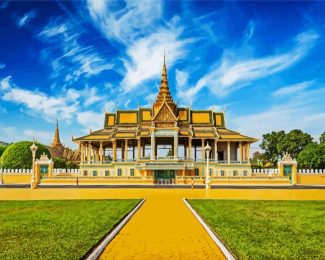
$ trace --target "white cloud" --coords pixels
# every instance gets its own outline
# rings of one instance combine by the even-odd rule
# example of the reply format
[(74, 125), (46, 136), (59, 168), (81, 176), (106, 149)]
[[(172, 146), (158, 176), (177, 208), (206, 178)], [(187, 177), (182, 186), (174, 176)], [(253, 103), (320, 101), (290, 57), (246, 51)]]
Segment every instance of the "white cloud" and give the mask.
[(277, 90), (272, 93), (273, 96), (281, 96), (295, 93), (296, 92), (303, 90), (306, 88), (311, 86), (314, 82), (312, 81), (307, 81), (303, 82), (291, 85), (284, 87), (281, 88)]
[(32, 140), (33, 138), (37, 138), (41, 143), (49, 145), (51, 142), (52, 144), (54, 132), (50, 132), (38, 130), (31, 129), (27, 129), (22, 131), (23, 137), (24, 135), (27, 140)]
[(84, 111), (86, 112), (81, 112), (77, 113), (77, 122), (82, 125), (88, 128), (92, 128), (92, 130), (100, 129), (103, 128), (104, 116), (104, 114), (102, 113), (98, 113), (90, 111)]
[(117, 106), (116, 102), (111, 101), (107, 101), (107, 103), (106, 101), (103, 107), (103, 110), (107, 112), (111, 112), (115, 110), (116, 110), (116, 106)]
[(160, 76), (162, 72), (163, 57), (164, 49), (166, 52), (166, 59), (167, 69), (171, 67), (175, 62), (185, 56), (186, 52), (184, 46), (192, 40), (183, 40), (180, 39), (181, 30), (171, 29), (161, 29), (161, 30), (137, 41), (128, 48), (127, 55), (131, 58), (123, 61), (126, 69), (126, 74), (121, 84), (123, 90), (127, 92), (132, 90), (139, 86), (143, 82)]
[(5, 64), (0, 62), (0, 69), (6, 68), (5, 67), (6, 65)]
[(160, 19), (162, 12), (162, 5), (161, 1), (154, 1), (150, 0), (136, 1), (127, 0), (124, 2), (112, 2), (104, 0), (88, 0), (87, 3), (88, 10), (95, 26), (99, 28), (106, 38), (119, 41), (125, 44), (132, 42), (140, 37), (142, 37), (155, 29), (153, 25), (156, 21)]
[(259, 112), (255, 114), (236, 117), (237, 118), (231, 120), (237, 129), (238, 129), (245, 134), (260, 138), (262, 135), (271, 131), (275, 131), (284, 130), (289, 131), (293, 129), (300, 129), (316, 136), (323, 132), (325, 128), (325, 113), (319, 113), (319, 108), (322, 112), (325, 108), (322, 98), (325, 94), (325, 88), (318, 89), (297, 93), (293, 96), (276, 105), (273, 105), (264, 111)]
[(303, 58), (314, 46), (319, 36), (315, 31), (308, 31), (298, 35), (294, 40), (295, 44), (293, 48), (290, 51), (275, 55), (261, 58), (243, 58), (233, 50), (226, 50), (223, 55), (219, 64), (215, 64), (211, 70), (205, 75), (193, 86), (183, 93), (186, 97), (186, 98), (193, 99), (198, 92), (205, 87), (208, 87), (215, 95), (224, 96), (235, 90), (251, 84), (255, 80), (259, 79), (289, 68)]
[(189, 76), (189, 73), (185, 71), (183, 71), (176, 69), (176, 80), (177, 88), (183, 89), (182, 88), (186, 87)]
[(37, 13), (35, 10), (32, 10), (28, 12), (21, 17), (16, 21), (18, 27), (22, 27), (28, 23), (34, 18), (36, 17)]
[(0, 90), (7, 90), (7, 89), (11, 88), (12, 82), (11, 84), (11, 79), (12, 77), (10, 76), (8, 76), (4, 78), (0, 81)]

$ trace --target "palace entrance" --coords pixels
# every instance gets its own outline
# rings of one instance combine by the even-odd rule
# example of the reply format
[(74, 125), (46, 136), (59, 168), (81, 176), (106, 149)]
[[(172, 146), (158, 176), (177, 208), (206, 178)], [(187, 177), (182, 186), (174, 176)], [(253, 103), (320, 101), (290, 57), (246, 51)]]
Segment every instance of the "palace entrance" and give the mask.
[(158, 184), (171, 184), (175, 183), (176, 171), (174, 170), (155, 170), (154, 173), (155, 183)]

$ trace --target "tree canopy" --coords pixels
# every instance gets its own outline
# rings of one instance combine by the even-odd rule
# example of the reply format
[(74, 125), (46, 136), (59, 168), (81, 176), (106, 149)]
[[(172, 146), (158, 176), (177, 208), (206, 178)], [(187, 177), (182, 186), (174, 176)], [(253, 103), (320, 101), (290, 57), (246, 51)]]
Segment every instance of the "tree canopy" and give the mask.
[(309, 134), (297, 129), (295, 129), (286, 134), (284, 130), (277, 132), (273, 131), (273, 132), (263, 135), (262, 141), (260, 147), (265, 151), (264, 154), (266, 159), (273, 164), (274, 167), (276, 167), (278, 161), (287, 151), (293, 158), (297, 158), (298, 154), (309, 144), (313, 143), (313, 139)]
[(307, 145), (303, 151), (299, 153), (297, 160), (299, 168), (307, 168), (311, 169), (312, 168), (325, 169), (325, 144), (322, 144), (312, 143), (308, 145)]
[[(30, 149), (32, 142), (28, 141), (22, 141), (10, 145), (6, 149), (2, 155), (2, 158), (3, 168), (14, 169), (31, 169), (32, 167), (32, 153)], [(36, 152), (36, 159), (40, 158), (41, 154), (46, 153), (50, 159), (50, 152), (49, 152), (45, 145), (38, 143), (36, 143), (36, 144), (38, 148)]]
[(2, 155), (5, 150), (6, 150), (7, 146), (0, 145), (0, 159)]
[(320, 137), (319, 140), (321, 144), (325, 144), (325, 132), (323, 132)]
[(52, 159), (54, 163), (54, 168), (65, 169), (75, 169), (79, 168), (79, 165), (70, 160), (59, 158), (52, 158)]

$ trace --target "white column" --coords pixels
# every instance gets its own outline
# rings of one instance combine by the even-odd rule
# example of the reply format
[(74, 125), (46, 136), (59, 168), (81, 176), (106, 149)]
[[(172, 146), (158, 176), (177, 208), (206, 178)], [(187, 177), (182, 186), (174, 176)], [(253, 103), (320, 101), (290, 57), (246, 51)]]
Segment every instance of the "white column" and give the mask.
[(174, 136), (174, 159), (177, 159), (178, 155), (178, 134), (177, 132)]
[(84, 151), (83, 142), (81, 142), (80, 145), (80, 159), (82, 165), (84, 161)]
[(230, 164), (230, 141), (228, 141), (227, 144), (227, 154), (228, 164)]
[(155, 158), (155, 140), (154, 131), (152, 131), (151, 134), (151, 160), (154, 160)]
[(242, 147), (242, 143), (240, 140), (239, 145), (239, 160), (241, 164), (242, 162), (243, 154)]
[(247, 162), (249, 162), (250, 156), (250, 145), (251, 144), (247, 143)]
[(139, 160), (141, 157), (141, 140), (140, 137), (137, 141), (137, 150), (138, 148), (137, 153), (137, 159)]

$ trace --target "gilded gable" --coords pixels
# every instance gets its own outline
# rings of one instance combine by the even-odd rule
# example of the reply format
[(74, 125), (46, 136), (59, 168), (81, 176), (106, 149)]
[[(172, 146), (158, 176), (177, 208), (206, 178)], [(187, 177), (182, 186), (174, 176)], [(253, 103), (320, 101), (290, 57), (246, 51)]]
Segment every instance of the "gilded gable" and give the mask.
[(155, 118), (155, 121), (175, 121), (175, 116), (173, 114), (167, 106), (165, 103), (158, 112)]

